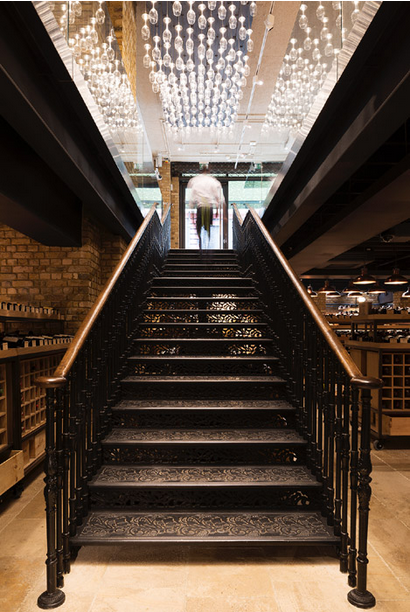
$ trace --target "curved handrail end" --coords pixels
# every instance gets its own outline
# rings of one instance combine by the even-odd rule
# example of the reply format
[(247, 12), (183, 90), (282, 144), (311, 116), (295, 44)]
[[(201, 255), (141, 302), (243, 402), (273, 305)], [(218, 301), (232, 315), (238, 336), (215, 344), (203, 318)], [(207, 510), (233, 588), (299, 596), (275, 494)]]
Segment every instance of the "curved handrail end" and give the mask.
[(352, 386), (360, 388), (377, 389), (383, 387), (383, 382), (380, 378), (365, 376), (353, 376), (350, 381)]
[(38, 387), (45, 388), (59, 388), (63, 387), (67, 383), (67, 379), (62, 376), (40, 376), (35, 379), (35, 383)]

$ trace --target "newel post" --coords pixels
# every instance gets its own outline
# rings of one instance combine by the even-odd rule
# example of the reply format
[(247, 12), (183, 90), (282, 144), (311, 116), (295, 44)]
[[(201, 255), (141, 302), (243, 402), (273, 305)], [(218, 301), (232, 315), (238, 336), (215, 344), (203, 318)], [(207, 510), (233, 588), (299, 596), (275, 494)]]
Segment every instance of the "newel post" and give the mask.
[(357, 489), (358, 499), (358, 543), (357, 566), (357, 586), (348, 593), (348, 601), (356, 607), (368, 609), (375, 606), (376, 602), (375, 597), (367, 589), (367, 569), (368, 559), (367, 546), (369, 514), (369, 504), (371, 496), (371, 488), (370, 484), (372, 480), (370, 476), (372, 469), (370, 454), (370, 449), (371, 439), (370, 435), (371, 423), (371, 387), (366, 387), (361, 390), (361, 404), (362, 408), (361, 419), (361, 427), (360, 450), (358, 465), (358, 485)]
[(46, 398), (46, 438), (45, 481), (44, 493), (46, 506), (46, 527), (47, 547), (46, 570), (46, 591), (39, 596), (37, 603), (40, 608), (45, 609), (52, 609), (61, 605), (65, 599), (65, 593), (58, 588), (58, 566), (57, 543), (57, 499), (59, 494), (58, 483), (58, 467), (55, 434), (56, 396), (56, 388), (48, 388)]

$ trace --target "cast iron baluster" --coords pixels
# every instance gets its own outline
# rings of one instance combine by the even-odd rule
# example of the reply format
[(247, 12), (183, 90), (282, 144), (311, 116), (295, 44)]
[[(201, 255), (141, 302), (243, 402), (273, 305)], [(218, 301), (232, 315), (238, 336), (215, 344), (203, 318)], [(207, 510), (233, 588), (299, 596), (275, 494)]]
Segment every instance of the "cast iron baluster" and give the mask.
[(75, 386), (72, 379), (72, 374), (69, 377), (68, 393), (69, 397), (69, 427), (70, 435), (69, 439), (70, 445), (70, 486), (69, 509), (69, 525), (70, 537), (72, 537), (76, 534), (77, 526), (77, 501), (78, 497), (77, 492), (77, 479), (78, 475), (77, 471), (78, 453), (77, 455), (78, 441), (77, 414), (77, 407), (75, 390)]
[(335, 448), (335, 377), (337, 366), (336, 360), (333, 354), (329, 350), (328, 354), (329, 366), (328, 374), (329, 378), (328, 409), (328, 432), (327, 436), (328, 442), (328, 467), (327, 490), (327, 520), (329, 525), (334, 525), (334, 470)]
[(311, 373), (311, 409), (310, 417), (311, 421), (310, 425), (311, 433), (311, 468), (313, 473), (317, 476), (318, 472), (317, 457), (317, 424), (319, 419), (317, 393), (318, 387), (318, 340), (315, 326), (311, 324), (310, 345)]
[(371, 401), (371, 392), (370, 388), (363, 388), (361, 391), (361, 402), (362, 406), (361, 417), (361, 425), (360, 458), (358, 464), (358, 486), (359, 508), (358, 550), (357, 563), (357, 587), (348, 593), (348, 599), (350, 603), (362, 608), (372, 608), (376, 603), (374, 596), (367, 589), (367, 566), (368, 562), (367, 549), (369, 509), (369, 505), (371, 494), (371, 489), (370, 484), (372, 480), (370, 476), (372, 469), (370, 453)]
[(323, 354), (324, 343), (321, 337), (318, 342), (318, 374), (317, 397), (317, 411), (318, 415), (317, 424), (317, 450), (316, 455), (317, 477), (320, 482), (323, 482), (323, 392), (324, 360), (324, 352)]
[(341, 534), (341, 518), (342, 496), (341, 486), (342, 478), (342, 430), (343, 408), (343, 389), (342, 385), (343, 377), (343, 373), (341, 364), (336, 364), (336, 404), (335, 427), (335, 488), (334, 511), (334, 534), (340, 536)]
[(305, 358), (306, 366), (305, 381), (306, 379), (305, 388), (305, 404), (307, 428), (307, 433), (306, 437), (308, 446), (307, 447), (307, 466), (313, 471), (313, 442), (312, 444), (313, 434), (312, 415), (314, 412), (312, 402), (312, 396), (313, 388), (312, 379), (313, 373), (312, 338), (312, 333), (310, 321), (309, 322), (306, 316), (305, 321)]
[(70, 556), (69, 539), (70, 535), (69, 522), (69, 518), (70, 480), (70, 422), (69, 399), (69, 390), (67, 386), (61, 389), (61, 402), (63, 413), (63, 477), (63, 490), (62, 509), (63, 523), (62, 528), (63, 550), (63, 573), (69, 573), (70, 569)]
[(57, 536), (56, 531), (56, 507), (58, 491), (57, 476), (58, 471), (56, 454), (55, 433), (55, 415), (56, 393), (56, 389), (48, 389), (46, 397), (46, 409), (47, 413), (46, 432), (45, 488), (44, 492), (46, 504), (47, 555), (46, 563), (47, 573), (47, 589), (39, 597), (37, 602), (39, 607), (43, 609), (55, 608), (63, 603), (65, 599), (65, 593), (57, 588), (57, 557), (56, 540)]
[(350, 382), (345, 374), (343, 380), (343, 412), (342, 435), (342, 459), (341, 463), (342, 475), (342, 508), (341, 531), (340, 564), (340, 570), (345, 573), (348, 571), (348, 513), (349, 491), (349, 468), (350, 446)]
[[(92, 385), (91, 382), (92, 378), (92, 342), (94, 331), (91, 334), (86, 346), (85, 354), (86, 374), (84, 382), (84, 394), (86, 425), (86, 430), (87, 434), (86, 439), (86, 475), (87, 481), (90, 481), (93, 475), (93, 420), (92, 416), (93, 408)], [(86, 507), (88, 510), (88, 503)]]
[(351, 389), (352, 398), (351, 405), (351, 444), (350, 477), (350, 486), (351, 492), (350, 499), (351, 503), (350, 510), (350, 531), (349, 546), (348, 569), (349, 574), (348, 579), (349, 586), (356, 587), (356, 558), (357, 554), (356, 545), (357, 500), (358, 470), (358, 429), (359, 425), (358, 412), (358, 400), (359, 392), (356, 386)]
[(64, 501), (62, 497), (63, 493), (64, 450), (63, 441), (63, 412), (64, 408), (63, 399), (63, 394), (61, 389), (57, 389), (55, 395), (56, 399), (55, 410), (55, 442), (56, 452), (57, 474), (56, 509), (56, 541), (57, 563), (57, 586), (60, 587), (64, 586), (63, 571), (63, 526), (62, 505)]
[(330, 365), (330, 355), (327, 347), (325, 347), (323, 356), (324, 360), (323, 397), (323, 419), (324, 423), (323, 428), (323, 467), (322, 471), (323, 479), (322, 502), (322, 512), (325, 517), (327, 513), (329, 469), (329, 393), (330, 377), (329, 373)]

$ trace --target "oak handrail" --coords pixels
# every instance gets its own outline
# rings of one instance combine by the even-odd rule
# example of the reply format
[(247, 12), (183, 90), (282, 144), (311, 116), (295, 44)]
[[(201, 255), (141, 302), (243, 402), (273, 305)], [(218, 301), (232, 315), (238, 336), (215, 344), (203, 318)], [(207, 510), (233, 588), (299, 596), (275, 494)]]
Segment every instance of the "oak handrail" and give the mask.
[[(300, 279), (289, 262), (275, 242), (272, 238), (262, 220), (253, 208), (248, 207), (249, 211), (269, 245), (275, 254), (295, 289), (296, 289), (309, 312), (332, 350), (336, 355), (343, 367), (350, 377), (352, 385), (361, 388), (366, 388), (373, 389), (380, 388), (383, 384), (382, 380), (378, 378), (363, 375), (361, 371), (355, 363), (350, 355), (330, 326), (324, 316), (312, 301)], [(232, 204), (235, 212), (243, 225), (243, 222), (236, 204)]]
[[(67, 377), (76, 359), (88, 336), (123, 271), (151, 220), (156, 211), (157, 203), (154, 203), (143, 222), (138, 229), (134, 237), (129, 244), (122, 257), (91, 308), (77, 331), (71, 343), (52, 376), (42, 376), (37, 378), (35, 382), (39, 386), (43, 388), (52, 388), (63, 387), (67, 382)], [(162, 226), (171, 207), (168, 204), (161, 221)]]

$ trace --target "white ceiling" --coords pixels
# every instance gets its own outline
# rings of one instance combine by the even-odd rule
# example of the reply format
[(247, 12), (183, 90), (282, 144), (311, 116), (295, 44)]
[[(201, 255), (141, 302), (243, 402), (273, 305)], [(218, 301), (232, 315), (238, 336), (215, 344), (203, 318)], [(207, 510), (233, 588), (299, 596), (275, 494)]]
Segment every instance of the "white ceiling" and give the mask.
[[(254, 51), (250, 54), (249, 64), (251, 71), (241, 104), (237, 122), (232, 137), (224, 136), (217, 132), (192, 133), (188, 142), (184, 142), (180, 135), (176, 140), (167, 134), (163, 124), (161, 104), (157, 95), (153, 93), (148, 78), (148, 70), (143, 67), (142, 60), (145, 51), (140, 37), (137, 49), (137, 96), (143, 120), (153, 156), (160, 154), (165, 158), (173, 161), (226, 162), (229, 158), (233, 161), (283, 161), (287, 156), (291, 144), (288, 131), (270, 131), (268, 135), (260, 133), (275, 84), (289, 41), (300, 3), (291, 1), (273, 2), (258, 1), (257, 12), (252, 24), (253, 36), (255, 43)], [(258, 72), (257, 68), (266, 29), (265, 23), (271, 12), (274, 18), (273, 28), (267, 33), (266, 40)], [(137, 23), (139, 28), (143, 23), (141, 16), (145, 9), (145, 3), (137, 2)], [(253, 78), (256, 74), (263, 85), (254, 85)], [(127, 152), (125, 144), (125, 156)]]

